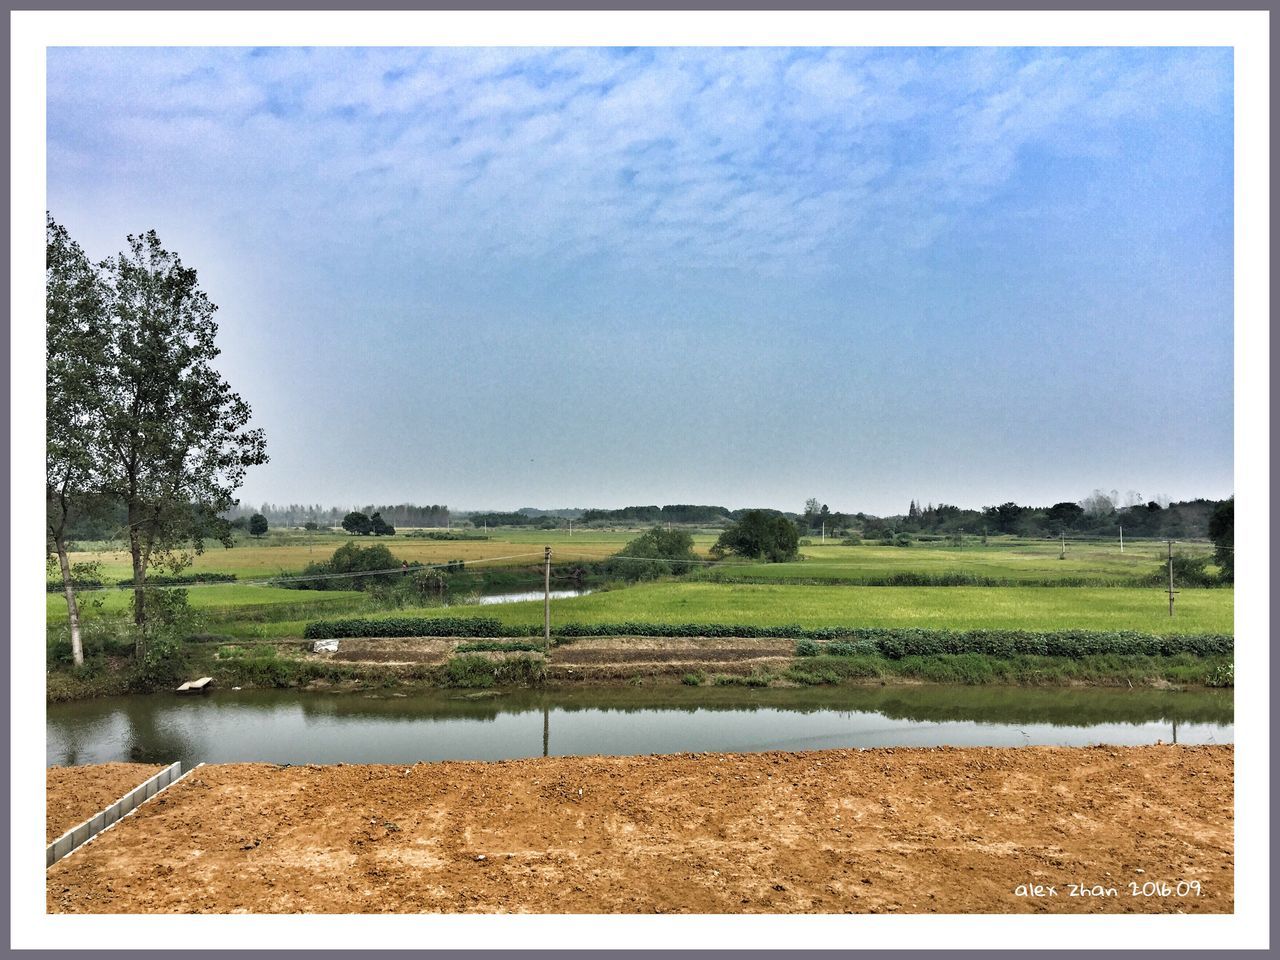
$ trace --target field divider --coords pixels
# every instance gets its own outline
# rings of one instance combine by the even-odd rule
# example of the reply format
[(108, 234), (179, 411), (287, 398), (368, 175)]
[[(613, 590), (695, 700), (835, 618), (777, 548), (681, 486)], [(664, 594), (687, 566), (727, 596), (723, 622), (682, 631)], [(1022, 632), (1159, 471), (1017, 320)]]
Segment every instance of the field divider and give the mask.
[(108, 806), (48, 844), (46, 851), (46, 869), (121, 821), (141, 806), (204, 765), (200, 763), (184, 774), (179, 760), (171, 764)]

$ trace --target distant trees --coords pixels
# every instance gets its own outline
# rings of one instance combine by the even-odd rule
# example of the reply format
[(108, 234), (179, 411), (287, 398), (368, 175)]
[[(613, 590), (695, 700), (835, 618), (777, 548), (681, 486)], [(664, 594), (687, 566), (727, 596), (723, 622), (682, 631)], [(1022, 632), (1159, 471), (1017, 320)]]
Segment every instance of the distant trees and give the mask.
[(1223, 581), (1234, 583), (1234, 496), (1218, 505), (1210, 516), (1209, 525), (1209, 536), (1215, 545), (1214, 561), (1221, 571)]
[(349, 533), (356, 535), (367, 535), (372, 533), (372, 525), (369, 517), (361, 511), (351, 511), (341, 520), (341, 527)]
[(260, 513), (255, 513), (249, 518), (248, 531), (252, 536), (260, 538), (268, 532), (269, 526), (267, 518)]
[(726, 507), (711, 505), (671, 504), (662, 506), (630, 506), (612, 510), (592, 509), (583, 511), (579, 519), (581, 523), (602, 522), (622, 524), (656, 524), (660, 523), (709, 524), (722, 522), (730, 516), (730, 512)]
[(997, 506), (986, 508), (983, 515), (995, 528), (997, 532), (1008, 534), (1022, 533), (1020, 521), (1026, 509), (1014, 502), (1010, 501)]
[(360, 511), (351, 511), (341, 521), (342, 528), (348, 532), (357, 535), (391, 536), (395, 534), (395, 528), (384, 521), (379, 512), (374, 512), (371, 517)]
[(749, 509), (740, 519), (721, 534), (711, 551), (714, 556), (721, 557), (728, 553), (752, 559), (783, 562), (798, 558), (799, 534), (795, 523), (780, 513)]
[(606, 569), (612, 574), (627, 579), (652, 579), (660, 576), (687, 573), (696, 557), (693, 548), (693, 538), (687, 531), (677, 529), (667, 530), (656, 526), (650, 530), (631, 541), (607, 562)]
[(1050, 533), (1059, 535), (1077, 527), (1085, 514), (1084, 509), (1076, 502), (1060, 502), (1050, 507), (1046, 515)]

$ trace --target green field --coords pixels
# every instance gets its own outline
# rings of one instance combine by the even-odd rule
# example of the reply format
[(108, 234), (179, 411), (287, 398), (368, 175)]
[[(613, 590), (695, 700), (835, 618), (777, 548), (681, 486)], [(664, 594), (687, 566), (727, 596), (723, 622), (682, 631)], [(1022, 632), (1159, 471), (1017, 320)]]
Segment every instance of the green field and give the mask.
[[(937, 629), (1128, 630), (1151, 633), (1233, 633), (1233, 591), (1228, 589), (1185, 590), (1178, 596), (1176, 617), (1169, 619), (1164, 595), (1155, 589), (1097, 588), (939, 588), (679, 583), (661, 582), (552, 601), (552, 630), (557, 622), (606, 623), (629, 621), (656, 623), (714, 623), (805, 626), (917, 627)], [(543, 622), (541, 601), (497, 605), (395, 610), (394, 616), (493, 616), (510, 625), (534, 625)], [(246, 634), (261, 636), (301, 636), (305, 621), (283, 621), (254, 625)]]
[[(914, 543), (908, 548), (870, 544), (851, 546), (837, 544), (802, 546), (802, 560), (791, 563), (755, 563), (711, 568), (696, 575), (703, 578), (769, 580), (816, 580), (857, 582), (901, 574), (945, 575), (955, 574), (1011, 581), (1096, 581), (1098, 586), (1148, 577), (1157, 572), (1167, 547), (1161, 542), (1129, 542), (1121, 554), (1117, 542), (1067, 542), (1065, 559), (1060, 559), (1061, 548), (1057, 542), (991, 538), (987, 547), (975, 542), (962, 548), (946, 543)], [(1213, 550), (1210, 544), (1183, 544), (1177, 548), (1195, 555), (1207, 555)]]
[[(553, 602), (553, 621), (593, 623), (632, 621), (661, 623), (708, 622), (764, 625), (923, 627), (941, 629), (1023, 628), (1033, 630), (1076, 629), (1232, 633), (1234, 592), (1228, 588), (1180, 590), (1175, 618), (1168, 618), (1166, 597), (1158, 587), (1122, 586), (1158, 571), (1163, 543), (1130, 541), (1121, 555), (1117, 542), (1068, 542), (1065, 560), (1056, 542), (992, 538), (986, 547), (975, 540), (961, 548), (945, 542), (918, 542), (907, 548), (877, 545), (807, 544), (799, 562), (778, 564), (732, 562), (712, 567), (697, 566), (685, 580), (642, 584)], [(391, 609), (370, 594), (350, 591), (304, 591), (241, 583), (188, 586), (188, 598), (210, 632), (239, 636), (299, 637), (307, 620), (346, 615), (494, 615), (515, 626), (541, 623), (542, 603)], [(431, 564), (462, 558), (472, 567), (489, 566), (528, 570), (527, 590), (540, 584), (541, 546), (552, 545), (554, 563), (598, 560), (613, 554), (638, 533), (634, 530), (580, 531), (506, 530), (482, 541), (436, 541), (404, 535), (358, 541), (384, 544), (400, 559)], [(346, 534), (277, 531), (262, 540), (243, 538), (230, 550), (213, 544), (187, 572), (225, 572), (247, 580), (299, 571), (309, 563), (326, 560), (337, 547), (354, 539)], [(966, 575), (1008, 582), (1009, 586), (857, 586), (861, 582), (896, 574)], [(133, 596), (127, 589), (84, 592), (87, 619), (127, 613)], [(100, 560), (105, 579), (126, 577), (130, 567), (122, 551), (76, 554), (75, 560)], [(48, 619), (55, 630), (66, 618), (66, 605), (59, 592), (46, 595)], [(696, 550), (705, 557), (716, 535), (706, 530), (695, 535)], [(1182, 545), (1188, 553), (1208, 554), (1209, 544)]]
[[(315, 607), (317, 615), (334, 606), (349, 606), (353, 603), (362, 604), (369, 599), (367, 594), (357, 591), (307, 591), (228, 583), (191, 586), (187, 588), (188, 605), (207, 616), (215, 618), (232, 617), (246, 608), (290, 606), (298, 608)], [(81, 591), (78, 596), (84, 618), (131, 613), (134, 596), (132, 590), (122, 589)], [(46, 610), (49, 621), (66, 621), (68, 614), (65, 598), (61, 593), (46, 594)]]

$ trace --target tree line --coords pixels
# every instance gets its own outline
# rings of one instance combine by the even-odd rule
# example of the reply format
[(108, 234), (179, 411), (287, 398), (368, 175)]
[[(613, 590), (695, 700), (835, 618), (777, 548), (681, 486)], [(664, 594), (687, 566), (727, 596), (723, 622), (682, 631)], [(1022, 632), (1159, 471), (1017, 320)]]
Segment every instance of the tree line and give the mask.
[(250, 427), (251, 408), (216, 371), (216, 307), (199, 286), (196, 272), (163, 246), (154, 231), (127, 237), (124, 251), (93, 264), (65, 228), (46, 215), (46, 446), (47, 550), (61, 572), (69, 615), (73, 662), (84, 662), (75, 580), (68, 549), (72, 529), (90, 522), (118, 524), (130, 554), (134, 595), (135, 653), (140, 660), (147, 654), (149, 611), (168, 602), (147, 592), (147, 573), (158, 567), (176, 573), (204, 549), (206, 539), (232, 542), (226, 513), (238, 505), (234, 495), (249, 468), (268, 462), (264, 431)]

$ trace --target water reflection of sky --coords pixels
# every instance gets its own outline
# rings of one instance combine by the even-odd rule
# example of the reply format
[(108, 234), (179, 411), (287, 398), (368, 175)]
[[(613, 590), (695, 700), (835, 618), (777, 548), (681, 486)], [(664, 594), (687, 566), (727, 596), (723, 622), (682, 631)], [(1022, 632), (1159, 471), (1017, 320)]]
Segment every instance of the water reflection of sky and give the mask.
[(1234, 723), (1153, 718), (1076, 724), (892, 717), (873, 710), (821, 709), (796, 710), (762, 706), (708, 709), (565, 709), (552, 705), (477, 712), (477, 704), (458, 701), (454, 717), (437, 697), (422, 711), (411, 700), (369, 703), (353, 696), (308, 699), (298, 693), (269, 697), (224, 692), (203, 698), (137, 697), (48, 707), (47, 763), (77, 764), (127, 760), (138, 761), (322, 763), (345, 762), (396, 763), (450, 759), (498, 759), (550, 755), (633, 754), (883, 747), (988, 746), (1183, 743), (1232, 743)]

